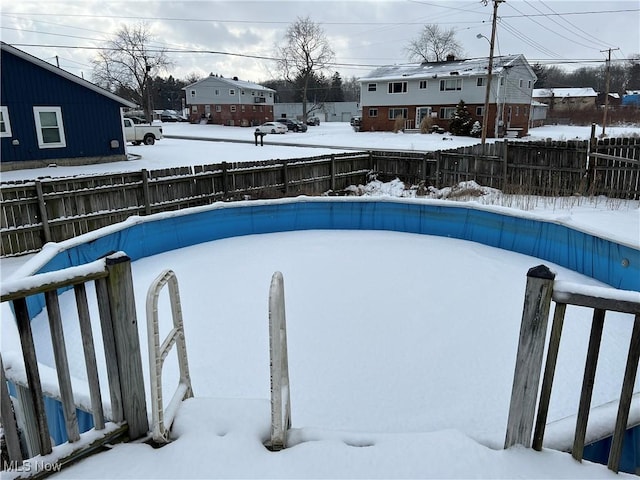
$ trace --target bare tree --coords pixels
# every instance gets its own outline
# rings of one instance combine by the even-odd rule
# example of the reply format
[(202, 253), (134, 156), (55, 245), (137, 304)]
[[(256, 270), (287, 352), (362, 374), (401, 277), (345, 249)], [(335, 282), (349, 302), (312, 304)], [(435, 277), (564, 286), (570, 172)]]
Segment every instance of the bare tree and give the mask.
[(123, 26), (115, 35), (115, 39), (107, 42), (105, 47), (99, 51), (97, 57), (92, 61), (94, 81), (101, 86), (108, 89), (121, 92), (127, 92), (131, 99), (143, 107), (148, 120), (152, 121), (151, 88), (151, 79), (170, 66), (171, 62), (166, 55), (166, 49), (162, 48), (150, 47), (153, 38), (146, 23), (139, 23), (133, 27)]
[(307, 93), (310, 81), (314, 75), (328, 69), (335, 56), (323, 31), (320, 26), (312, 22), (309, 17), (303, 18), (298, 17), (295, 23), (290, 25), (285, 35), (283, 46), (276, 45), (278, 59), (278, 67), (289, 82), (295, 83), (300, 82), (302, 92), (303, 114), (303, 122), (307, 117)]
[(410, 60), (414, 61), (416, 60), (426, 62), (437, 62), (446, 60), (446, 57), (451, 54), (455, 56), (460, 57), (463, 53), (463, 49), (461, 45), (455, 37), (455, 30), (451, 28), (447, 30), (443, 29), (437, 24), (429, 24), (424, 27), (419, 37), (411, 41), (406, 48)]

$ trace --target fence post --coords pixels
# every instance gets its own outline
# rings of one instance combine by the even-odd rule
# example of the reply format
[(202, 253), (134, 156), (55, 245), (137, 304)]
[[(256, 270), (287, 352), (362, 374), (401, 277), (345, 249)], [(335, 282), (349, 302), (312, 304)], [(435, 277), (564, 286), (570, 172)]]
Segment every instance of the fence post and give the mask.
[(145, 215), (151, 215), (151, 207), (149, 187), (148, 180), (148, 172), (146, 169), (142, 169), (141, 173), (142, 177), (142, 183), (144, 203), (145, 211)]
[(540, 265), (529, 270), (527, 274), (527, 280), (519, 340), (504, 448), (508, 448), (515, 444), (521, 444), (527, 447), (531, 446), (532, 433), (539, 385), (549, 312), (553, 290), (554, 274), (545, 265)]
[(440, 188), (441, 182), (441, 156), (440, 151), (436, 151), (434, 155), (435, 156), (436, 164), (435, 180), (434, 185), (436, 188)]
[(42, 222), (44, 238), (44, 243), (51, 242), (51, 234), (48, 221), (48, 216), (46, 210), (46, 204), (44, 200), (44, 196), (42, 188), (41, 182), (36, 180), (35, 183), (36, 190), (38, 201), (38, 206), (39, 210), (40, 218)]
[(135, 306), (133, 284), (131, 272), (131, 258), (121, 253), (112, 255), (106, 258), (106, 267), (108, 272), (107, 285), (115, 345), (120, 380), (122, 405), (124, 418), (128, 425), (130, 439), (134, 440), (146, 435), (149, 429), (146, 404), (140, 345)]
[(506, 192), (507, 191), (508, 177), (508, 141), (505, 137), (503, 144), (503, 183), (501, 189)]
[(336, 172), (335, 155), (332, 154), (330, 157), (330, 170), (331, 182), (330, 187), (331, 191), (335, 191), (336, 185)]
[(282, 171), (283, 183), (284, 187), (283, 188), (285, 197), (289, 192), (289, 187), (288, 172), (287, 168), (288, 164), (288, 160), (283, 160), (282, 165)]
[(228, 176), (227, 169), (228, 171), (228, 166), (227, 162), (223, 161), (222, 164), (222, 177), (223, 195), (223, 199), (226, 200), (228, 192)]

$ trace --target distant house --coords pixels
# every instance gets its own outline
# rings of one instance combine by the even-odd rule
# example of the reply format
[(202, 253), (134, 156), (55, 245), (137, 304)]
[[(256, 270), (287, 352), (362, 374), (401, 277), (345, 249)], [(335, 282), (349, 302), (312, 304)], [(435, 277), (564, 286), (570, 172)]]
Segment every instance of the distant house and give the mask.
[(202, 121), (215, 124), (242, 126), (257, 125), (274, 119), (273, 109), (275, 90), (253, 83), (240, 80), (236, 77), (231, 79), (210, 75), (209, 77), (184, 87), (186, 102), (189, 108), (189, 119), (193, 123)]
[(531, 128), (538, 127), (544, 125), (547, 115), (548, 106), (546, 104), (532, 100), (531, 105), (529, 117), (529, 127)]
[(533, 100), (543, 103), (548, 105), (550, 111), (571, 111), (595, 108), (598, 95), (591, 86), (581, 88), (556, 88), (534, 89), (533, 94)]
[[(308, 113), (308, 117), (318, 117), (321, 122), (349, 122), (352, 117), (361, 115), (360, 106), (358, 102), (324, 102), (315, 105), (313, 110)], [(276, 103), (274, 106), (274, 118), (296, 118), (302, 120), (302, 103)], [(309, 108), (311, 104), (306, 105)]]
[(59, 68), (5, 43), (1, 43), (0, 120), (0, 149), (2, 170), (42, 167), (52, 164), (65, 165), (75, 165), (126, 160), (122, 116), (122, 107), (134, 107), (134, 104)]
[[(388, 131), (393, 129), (395, 119), (399, 116), (405, 119), (405, 128), (418, 128), (423, 118), (429, 115), (440, 127), (447, 128), (460, 100), (464, 101), (473, 119), (482, 122), (483, 118), (487, 80), (488, 58), (460, 60), (449, 57), (447, 61), (387, 66), (379, 68), (359, 79), (361, 87), (362, 130)], [(518, 129), (523, 136), (528, 130), (532, 89), (537, 77), (523, 55), (494, 57), (490, 92), (487, 130), (489, 136), (501, 136), (509, 129)]]

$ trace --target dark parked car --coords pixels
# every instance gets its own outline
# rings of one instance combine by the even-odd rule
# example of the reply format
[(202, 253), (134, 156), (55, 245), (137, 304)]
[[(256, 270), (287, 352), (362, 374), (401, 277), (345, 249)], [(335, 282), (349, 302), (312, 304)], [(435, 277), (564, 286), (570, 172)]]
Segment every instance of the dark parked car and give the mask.
[(317, 117), (313, 116), (307, 118), (307, 125), (316, 126), (320, 125), (320, 119)]
[(186, 118), (179, 115), (178, 114), (170, 113), (163, 112), (160, 116), (160, 120), (163, 122), (184, 122), (188, 121)]
[(281, 118), (274, 121), (281, 123), (286, 126), (289, 131), (300, 132), (305, 132), (308, 127), (298, 120), (286, 118)]

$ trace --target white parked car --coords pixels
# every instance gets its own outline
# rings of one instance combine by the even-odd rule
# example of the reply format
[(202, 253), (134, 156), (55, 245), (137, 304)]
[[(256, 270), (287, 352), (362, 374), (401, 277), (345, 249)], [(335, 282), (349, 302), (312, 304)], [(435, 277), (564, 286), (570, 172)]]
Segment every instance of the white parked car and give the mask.
[(256, 128), (256, 132), (259, 132), (265, 134), (270, 134), (268, 133), (274, 134), (276, 133), (283, 134), (287, 132), (287, 126), (281, 123), (277, 122), (266, 122)]

